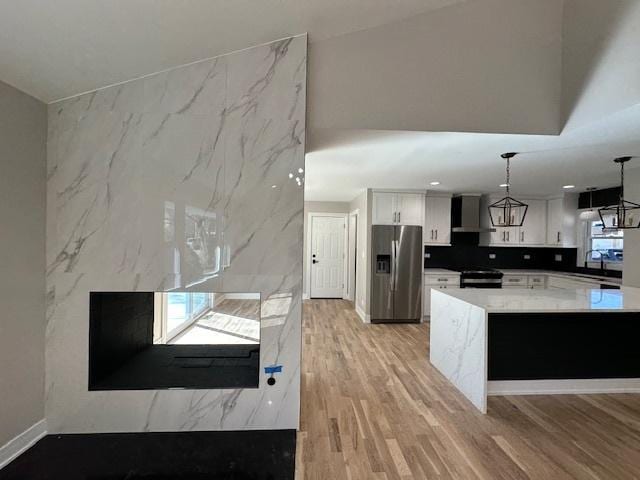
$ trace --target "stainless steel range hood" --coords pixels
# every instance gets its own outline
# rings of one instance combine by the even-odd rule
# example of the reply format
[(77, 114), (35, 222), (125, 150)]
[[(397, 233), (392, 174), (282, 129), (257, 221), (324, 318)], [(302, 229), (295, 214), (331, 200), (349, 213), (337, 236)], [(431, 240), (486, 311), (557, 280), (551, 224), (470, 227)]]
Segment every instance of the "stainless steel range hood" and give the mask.
[(459, 233), (472, 233), (495, 232), (494, 228), (481, 227), (480, 222), (480, 195), (459, 195), (452, 198), (452, 232)]

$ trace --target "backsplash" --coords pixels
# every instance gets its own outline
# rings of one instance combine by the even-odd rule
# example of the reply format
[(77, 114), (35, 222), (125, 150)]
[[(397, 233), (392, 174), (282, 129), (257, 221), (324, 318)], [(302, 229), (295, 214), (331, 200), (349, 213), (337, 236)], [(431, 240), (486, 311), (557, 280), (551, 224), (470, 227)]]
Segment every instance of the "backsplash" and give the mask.
[(576, 268), (577, 248), (508, 247), (489, 247), (466, 243), (457, 242), (450, 246), (424, 246), (424, 268), (453, 268), (476, 267), (541, 269), (571, 271)]

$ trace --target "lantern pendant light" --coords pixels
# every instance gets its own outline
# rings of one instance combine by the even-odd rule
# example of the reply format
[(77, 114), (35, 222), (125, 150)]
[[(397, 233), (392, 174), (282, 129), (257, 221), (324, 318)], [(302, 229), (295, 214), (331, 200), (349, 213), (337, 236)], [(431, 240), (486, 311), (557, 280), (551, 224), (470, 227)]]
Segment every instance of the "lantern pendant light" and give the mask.
[(528, 208), (528, 205), (510, 196), (510, 159), (518, 154), (514, 152), (508, 152), (501, 155), (502, 158), (506, 159), (506, 178), (505, 187), (506, 193), (505, 197), (496, 202), (489, 205), (488, 209), (491, 223), (493, 227), (515, 227), (523, 225)]
[(604, 230), (609, 230), (632, 229), (640, 228), (640, 204), (635, 203), (624, 199), (624, 164), (634, 157), (629, 156), (625, 156), (614, 159), (614, 162), (620, 165), (621, 177), (620, 193), (618, 202), (617, 204), (601, 208), (598, 211)]

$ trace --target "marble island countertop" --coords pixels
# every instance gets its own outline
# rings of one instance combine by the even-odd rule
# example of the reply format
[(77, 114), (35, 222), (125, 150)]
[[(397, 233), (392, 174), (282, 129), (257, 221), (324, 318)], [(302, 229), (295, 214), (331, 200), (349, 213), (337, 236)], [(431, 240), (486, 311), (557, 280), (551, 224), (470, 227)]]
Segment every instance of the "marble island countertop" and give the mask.
[(574, 290), (554, 289), (535, 290), (531, 289), (457, 289), (443, 291), (439, 294), (451, 296), (491, 313), (525, 312), (529, 313), (552, 312), (587, 312), (591, 311), (632, 312), (640, 312), (640, 288), (625, 287), (619, 290), (579, 289)]
[[(499, 271), (506, 275), (535, 275), (554, 276), (574, 279), (578, 281), (583, 280), (586, 282), (598, 282), (604, 284), (615, 286), (618, 286), (622, 284), (622, 278), (610, 277), (588, 274), (548, 270), (526, 269), (520, 269), (500, 268)], [(440, 275), (447, 274), (460, 275), (459, 271), (441, 268), (424, 268), (424, 275)]]

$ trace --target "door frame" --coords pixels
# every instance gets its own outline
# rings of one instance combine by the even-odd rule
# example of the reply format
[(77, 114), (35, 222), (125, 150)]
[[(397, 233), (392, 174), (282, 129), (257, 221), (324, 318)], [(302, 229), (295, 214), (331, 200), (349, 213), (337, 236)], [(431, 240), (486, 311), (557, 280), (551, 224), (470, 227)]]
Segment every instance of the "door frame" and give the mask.
[(344, 230), (343, 251), (343, 284), (342, 299), (346, 298), (347, 294), (347, 268), (348, 230), (348, 221), (349, 213), (314, 212), (308, 212), (308, 233), (306, 255), (308, 270), (307, 274), (308, 296), (312, 299), (312, 259), (313, 223), (313, 217), (338, 217), (343, 219)]
[[(355, 303), (355, 294), (357, 287), (357, 269), (354, 263), (357, 263), (358, 255), (358, 248), (357, 241), (359, 232), (358, 231), (358, 222), (360, 213), (360, 209), (355, 209), (348, 214), (347, 227), (347, 252), (346, 256), (347, 266), (347, 291), (345, 298)], [(355, 233), (354, 238), (351, 238), (350, 231), (351, 219), (355, 219)], [(350, 256), (354, 255), (353, 258)], [(354, 242), (352, 246), (352, 241)]]

